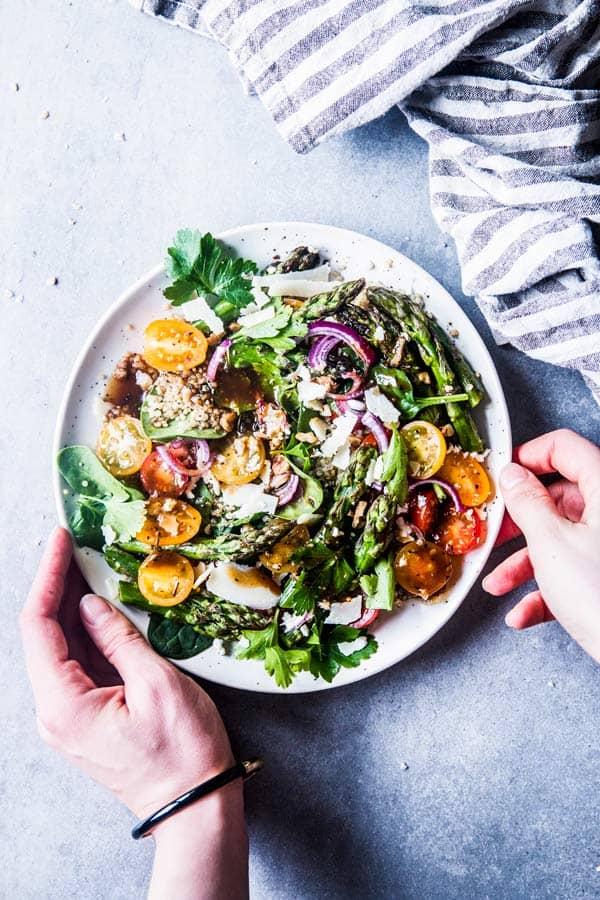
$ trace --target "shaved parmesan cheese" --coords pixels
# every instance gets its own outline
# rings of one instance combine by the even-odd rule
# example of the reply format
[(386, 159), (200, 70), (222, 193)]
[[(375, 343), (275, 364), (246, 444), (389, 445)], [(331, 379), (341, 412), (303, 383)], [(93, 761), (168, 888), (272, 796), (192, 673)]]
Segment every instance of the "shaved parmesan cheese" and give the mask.
[(375, 340), (380, 342), (384, 340), (385, 338), (385, 332), (382, 326), (378, 324), (374, 332), (374, 336)]
[(364, 393), (365, 400), (367, 408), (371, 413), (379, 418), (384, 424), (395, 423), (399, 420), (400, 414), (398, 410), (391, 402), (377, 387), (367, 389)]
[(341, 470), (344, 470), (348, 468), (350, 460), (350, 440), (348, 439), (345, 443), (334, 455), (331, 459), (332, 465)]
[(335, 419), (332, 431), (328, 438), (324, 441), (321, 447), (321, 452), (324, 457), (332, 457), (336, 452), (342, 448), (351, 434), (360, 416), (353, 413), (348, 413)]
[(309, 381), (302, 381), (298, 383), (298, 395), (299, 399), (303, 404), (307, 401), (325, 398), (327, 391), (326, 385), (317, 382)]
[(203, 296), (198, 297), (181, 305), (174, 310), (179, 314), (188, 322), (203, 321), (210, 329), (212, 333), (221, 334), (224, 330), (223, 321), (215, 314)]
[(262, 571), (254, 567), (241, 565), (228, 562), (218, 562), (214, 567), (206, 583), (207, 589), (216, 596), (225, 601), (255, 609), (270, 609), (277, 605), (280, 597), (280, 592), (278, 587), (272, 579)]
[(326, 619), (326, 624), (347, 625), (359, 619), (362, 611), (362, 595), (357, 595), (349, 600), (338, 602), (332, 602), (329, 614)]
[(239, 518), (245, 518), (260, 513), (274, 514), (277, 507), (278, 498), (264, 492), (263, 484), (249, 484), (222, 486), (222, 498), (225, 504), (237, 508)]
[(292, 281), (286, 280), (288, 276), (278, 276), (282, 279), (268, 289), (271, 296), (287, 296), (305, 298), (309, 298), (324, 292), (331, 290), (332, 284), (326, 281), (316, 281), (304, 280)]
[(310, 370), (306, 365), (300, 364), (297, 368), (294, 374), (298, 376), (301, 380), (310, 380), (311, 376)]
[(257, 325), (263, 322), (267, 321), (275, 316), (275, 308), (271, 305), (244, 316), (240, 316), (237, 321), (240, 327), (248, 327)]
[(361, 635), (352, 641), (339, 643), (338, 647), (339, 651), (346, 656), (363, 649), (367, 644), (367, 636)]
[(284, 280), (289, 282), (300, 281), (308, 281), (327, 282), (330, 274), (330, 266), (324, 263), (323, 265), (307, 270), (284, 273), (276, 273), (269, 275), (257, 275), (253, 277), (253, 285), (260, 288), (270, 288), (272, 285)]

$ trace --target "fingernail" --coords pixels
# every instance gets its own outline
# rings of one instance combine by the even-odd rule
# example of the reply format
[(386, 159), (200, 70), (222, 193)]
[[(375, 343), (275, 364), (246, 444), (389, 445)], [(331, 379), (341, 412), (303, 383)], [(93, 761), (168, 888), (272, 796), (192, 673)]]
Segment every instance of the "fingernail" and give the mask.
[(489, 580), (489, 576), (486, 576), (482, 581), (482, 586), (483, 590), (487, 591), (488, 589)]
[(94, 594), (86, 594), (81, 598), (80, 605), (80, 613), (82, 618), (89, 624), (98, 624), (109, 615), (111, 614), (112, 609), (108, 603), (100, 597)]
[(514, 610), (510, 610), (505, 617), (505, 624), (509, 627), (513, 628), (516, 627), (515, 621)]
[(509, 463), (502, 471), (500, 477), (501, 486), (505, 488), (510, 489), (520, 482), (524, 481), (528, 476), (528, 471), (519, 465), (514, 463)]

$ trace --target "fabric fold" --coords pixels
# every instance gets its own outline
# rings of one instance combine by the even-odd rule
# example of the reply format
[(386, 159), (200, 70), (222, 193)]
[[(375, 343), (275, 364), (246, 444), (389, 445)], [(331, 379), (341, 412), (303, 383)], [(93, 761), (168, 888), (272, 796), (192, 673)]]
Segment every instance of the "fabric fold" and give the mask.
[(600, 59), (600, 0), (431, 0), (427, 3), (381, 0), (131, 0), (138, 9), (218, 40), (226, 49), (246, 85), (260, 97), (283, 137), (299, 152), (307, 152), (323, 140), (370, 121), (398, 104), (412, 127), (429, 145), (431, 204), (437, 224), (455, 240), (465, 293), (475, 297), (498, 341), (510, 343), (533, 357), (581, 370), (600, 403), (600, 265), (597, 242), (600, 219)]

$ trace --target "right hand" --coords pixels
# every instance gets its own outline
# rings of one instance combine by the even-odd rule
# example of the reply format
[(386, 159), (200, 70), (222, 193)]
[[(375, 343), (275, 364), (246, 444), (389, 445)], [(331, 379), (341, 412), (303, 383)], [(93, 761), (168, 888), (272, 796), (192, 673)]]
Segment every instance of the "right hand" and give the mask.
[[(523, 534), (527, 544), (498, 565), (483, 581), (484, 589), (495, 596), (503, 595), (535, 577), (537, 588), (522, 598), (506, 617), (506, 624), (518, 630), (554, 619), (558, 620), (565, 629), (596, 661), (600, 662), (600, 449), (588, 440), (569, 430), (560, 430), (539, 437), (517, 448), (514, 461), (501, 472), (500, 487), (508, 509), (498, 539), (499, 544)], [(546, 488), (535, 475), (559, 472), (564, 478)]]

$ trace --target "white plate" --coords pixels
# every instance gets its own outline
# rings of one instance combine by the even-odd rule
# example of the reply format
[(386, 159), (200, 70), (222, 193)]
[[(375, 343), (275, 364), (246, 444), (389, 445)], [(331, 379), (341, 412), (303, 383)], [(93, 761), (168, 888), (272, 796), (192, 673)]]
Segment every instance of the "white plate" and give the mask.
[[(487, 466), (494, 482), (498, 484), (498, 473), (511, 457), (510, 425), (505, 399), (494, 364), (479, 334), (456, 302), (434, 278), (401, 253), (373, 239), (346, 230), (318, 224), (298, 223), (273, 223), (238, 227), (218, 236), (237, 253), (254, 260), (262, 267), (271, 262), (274, 253), (282, 256), (301, 243), (316, 247), (348, 280), (365, 275), (369, 280), (424, 296), (427, 306), (446, 329), (450, 324), (460, 332), (456, 342), (482, 377), (489, 397), (476, 409), (476, 418), (487, 446), (492, 447)], [(107, 311), (90, 336), (77, 359), (67, 385), (58, 418), (54, 451), (68, 444), (86, 444), (94, 448), (99, 426), (94, 407), (103, 387), (102, 375), (110, 372), (124, 352), (141, 349), (141, 334), (149, 321), (164, 314), (165, 302), (161, 292), (166, 282), (162, 266), (156, 268), (126, 291)], [(503, 513), (503, 504), (497, 496), (489, 506), (487, 543), (462, 560), (462, 570), (443, 603), (428, 605), (415, 602), (380, 618), (373, 629), (379, 643), (378, 652), (356, 669), (342, 669), (331, 685), (304, 672), (297, 676), (288, 690), (289, 694), (338, 687), (368, 677), (402, 660), (420, 647), (448, 621), (478, 578), (494, 545)], [(227, 686), (262, 692), (281, 692), (259, 662), (236, 660), (210, 649), (196, 657), (177, 664), (195, 675)], [(75, 556), (93, 591), (114, 596), (115, 575), (97, 552), (78, 548)], [(61, 481), (55, 467), (54, 486), (59, 518), (66, 526)], [(144, 633), (148, 618), (145, 613), (120, 607)]]

